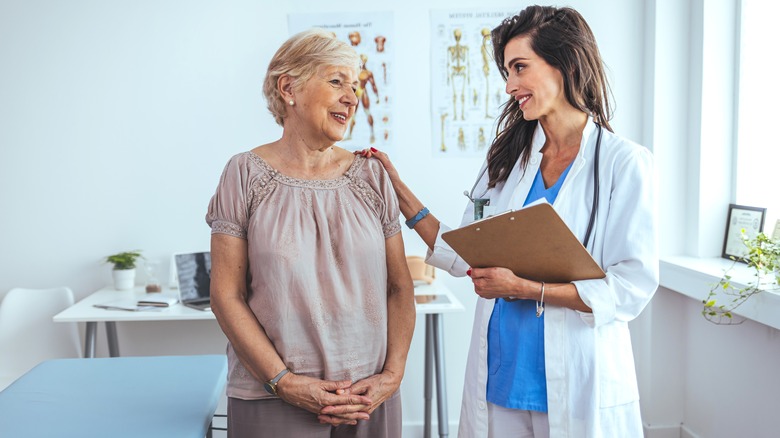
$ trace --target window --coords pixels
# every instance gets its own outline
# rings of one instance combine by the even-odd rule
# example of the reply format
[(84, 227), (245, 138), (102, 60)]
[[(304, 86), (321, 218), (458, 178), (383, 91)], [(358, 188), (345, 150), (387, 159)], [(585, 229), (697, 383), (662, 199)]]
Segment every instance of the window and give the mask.
[(736, 169), (736, 202), (740, 204), (768, 208), (764, 230), (770, 235), (780, 214), (780, 84), (780, 73), (775, 66), (780, 39), (777, 32), (777, 18), (780, 14), (780, 3), (760, 0), (743, 0), (741, 8), (740, 51)]

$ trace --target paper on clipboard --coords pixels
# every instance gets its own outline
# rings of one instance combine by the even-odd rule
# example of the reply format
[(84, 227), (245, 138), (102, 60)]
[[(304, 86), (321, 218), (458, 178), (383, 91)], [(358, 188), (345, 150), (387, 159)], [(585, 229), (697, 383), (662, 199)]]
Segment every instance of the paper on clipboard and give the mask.
[(518, 210), (503, 213), (442, 234), (442, 238), (453, 248), (458, 255), (472, 267), (480, 268), (489, 267), (506, 267), (522, 278), (553, 283), (568, 282), (579, 280), (604, 278), (605, 274), (572, 232), (555, 211), (550, 204), (544, 203)]

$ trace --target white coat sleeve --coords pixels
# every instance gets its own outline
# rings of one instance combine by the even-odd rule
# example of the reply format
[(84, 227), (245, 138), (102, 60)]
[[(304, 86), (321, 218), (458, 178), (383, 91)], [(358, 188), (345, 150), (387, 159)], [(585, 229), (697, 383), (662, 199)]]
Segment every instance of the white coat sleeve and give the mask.
[[(440, 227), (435, 241), (433, 250), (428, 249), (426, 256), (426, 263), (446, 271), (450, 274), (456, 277), (461, 277), (465, 276), (467, 271), (470, 267), (441, 237), (442, 234), (452, 229), (446, 225), (440, 222)], [(473, 192), (477, 197), (485, 195), (488, 191), (487, 186), (488, 176), (485, 170), (488, 162), (484, 162), (480, 171), (480, 178), (474, 188)], [(467, 204), (462, 217), (460, 226), (462, 227), (473, 222), (474, 213), (473, 215), (474, 205), (470, 199)]]
[(605, 279), (574, 281), (580, 297), (592, 309), (592, 313), (580, 313), (583, 320), (591, 326), (597, 327), (615, 320), (629, 321), (637, 317), (651, 299), (659, 284), (659, 265), (654, 173), (652, 156), (649, 150), (638, 147), (614, 163), (609, 207), (604, 225), (600, 230), (602, 245), (602, 265), (606, 274)]
[(456, 253), (441, 237), (443, 233), (452, 230), (442, 222), (435, 241), (433, 251), (429, 248), (426, 255), (426, 263), (446, 271), (456, 277), (465, 277), (467, 270), (471, 267), (462, 259)]

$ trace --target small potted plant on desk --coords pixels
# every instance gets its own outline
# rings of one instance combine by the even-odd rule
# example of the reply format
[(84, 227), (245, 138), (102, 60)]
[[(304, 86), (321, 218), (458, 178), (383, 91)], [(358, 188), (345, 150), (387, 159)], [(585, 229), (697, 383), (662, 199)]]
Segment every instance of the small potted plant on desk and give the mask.
[(135, 284), (136, 264), (136, 260), (139, 258), (143, 258), (139, 250), (129, 251), (111, 255), (106, 258), (106, 262), (114, 265), (113, 271), (114, 287), (118, 290), (132, 290)]

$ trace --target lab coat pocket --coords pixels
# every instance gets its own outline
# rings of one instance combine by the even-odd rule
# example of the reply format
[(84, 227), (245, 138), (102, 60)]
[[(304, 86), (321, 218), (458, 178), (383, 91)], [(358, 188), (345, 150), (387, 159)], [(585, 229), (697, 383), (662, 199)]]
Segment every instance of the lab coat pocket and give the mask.
[(599, 354), (598, 360), (599, 392), (600, 407), (604, 408), (611, 407), (637, 401), (639, 397), (629, 330), (626, 323), (612, 323), (599, 328), (598, 350)]

